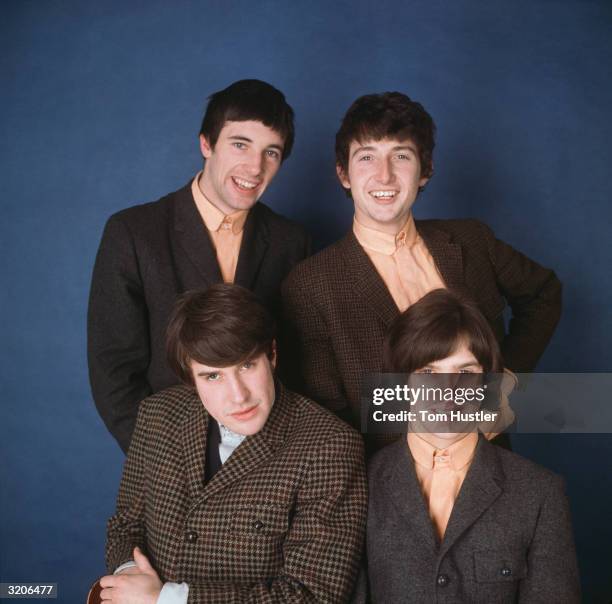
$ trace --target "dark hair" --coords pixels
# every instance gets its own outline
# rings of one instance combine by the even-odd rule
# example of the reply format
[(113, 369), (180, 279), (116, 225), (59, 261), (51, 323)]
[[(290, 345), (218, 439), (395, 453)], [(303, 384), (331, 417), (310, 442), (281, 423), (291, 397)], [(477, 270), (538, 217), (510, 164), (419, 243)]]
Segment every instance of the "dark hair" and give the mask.
[(284, 96), (279, 90), (267, 83), (256, 79), (248, 79), (235, 82), (226, 88), (211, 95), (202, 122), (200, 132), (207, 140), (210, 146), (214, 148), (222, 129), (227, 121), (245, 121), (252, 120), (259, 121), (276, 132), (282, 137), (284, 142), (282, 156), (283, 161), (288, 158), (291, 152), (294, 140), (294, 113)]
[(498, 343), (489, 324), (473, 302), (454, 292), (444, 289), (438, 289), (429, 293), (394, 320), (387, 333), (384, 342), (383, 363), (384, 371), (398, 373), (411, 373), (431, 363), (448, 357), (455, 351), (459, 342), (465, 341), (469, 349), (482, 367), (485, 373), (503, 371), (503, 362)]
[(232, 284), (216, 284), (205, 290), (196, 290), (185, 293), (178, 299), (171, 316), (167, 330), (166, 346), (168, 362), (172, 369), (183, 382), (192, 385), (191, 360), (213, 367), (225, 367), (237, 364), (264, 352), (271, 358), (273, 351), (275, 332), (275, 322), (271, 315), (255, 294), (243, 287)]
[(409, 139), (416, 144), (421, 166), (421, 176), (429, 178), (433, 173), (432, 155), (435, 144), (435, 125), (432, 118), (420, 103), (413, 101), (407, 96), (398, 92), (387, 92), (380, 94), (373, 94), (361, 96), (350, 106), (343, 119), (339, 130), (336, 135), (336, 163), (347, 173), (348, 167), (350, 146), (353, 141), (364, 142), (371, 140), (378, 141), (387, 138)]

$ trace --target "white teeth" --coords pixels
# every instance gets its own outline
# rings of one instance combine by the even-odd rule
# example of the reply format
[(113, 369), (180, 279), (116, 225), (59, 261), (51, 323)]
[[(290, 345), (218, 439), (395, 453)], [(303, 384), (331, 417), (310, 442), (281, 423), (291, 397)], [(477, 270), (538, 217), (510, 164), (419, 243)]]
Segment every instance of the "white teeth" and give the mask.
[(242, 188), (247, 189), (254, 189), (257, 185), (257, 183), (253, 183), (236, 177), (233, 177), (233, 179), (236, 184)]
[(370, 194), (375, 197), (378, 198), (382, 198), (389, 199), (395, 196), (397, 192), (395, 191), (371, 191)]

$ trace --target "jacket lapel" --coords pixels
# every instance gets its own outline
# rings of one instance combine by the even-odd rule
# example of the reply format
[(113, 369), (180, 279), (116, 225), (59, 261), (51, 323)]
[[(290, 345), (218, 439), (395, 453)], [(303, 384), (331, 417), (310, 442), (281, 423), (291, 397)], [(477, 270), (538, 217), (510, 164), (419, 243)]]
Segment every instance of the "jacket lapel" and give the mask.
[(173, 234), (181, 247), (198, 271), (206, 286), (210, 286), (215, 283), (222, 282), (222, 277), (218, 264), (215, 251), (204, 223), (199, 213), (191, 192), (191, 185), (188, 185), (178, 192), (176, 202), (173, 207), (174, 215), (174, 230)]
[(284, 434), (290, 420), (290, 406), (287, 401), (286, 395), (282, 386), (276, 381), (276, 398), (266, 424), (257, 434), (247, 437), (234, 451), (221, 468), (206, 485), (201, 493), (201, 498), (207, 499), (249, 474), (259, 465), (269, 459), (284, 440)]
[(397, 442), (392, 445), (394, 449), (392, 461), (389, 465), (390, 469), (390, 478), (384, 482), (383, 490), (387, 490), (387, 495), (393, 502), (404, 523), (408, 528), (406, 532), (425, 549), (429, 552), (435, 553), (438, 547), (437, 540), (427, 507), (420, 488), (414, 467), (414, 462), (410, 453), (404, 434)]
[(454, 544), (458, 539), (494, 502), (502, 493), (501, 485), (504, 479), (504, 473), (494, 445), (488, 442), (481, 435), (476, 451), (474, 459), (469, 469), (453, 508), (441, 547), (440, 556), (444, 555)]
[(191, 500), (197, 499), (202, 495), (204, 487), (205, 460), (208, 424), (208, 414), (198, 396), (194, 391), (192, 401), (182, 427), (182, 440), (184, 467), (189, 496)]
[(417, 231), (424, 241), (448, 289), (461, 290), (465, 291), (462, 251), (460, 244), (450, 243), (450, 236), (447, 232), (437, 229), (428, 222), (424, 221), (416, 221)]
[(380, 317), (386, 327), (398, 316), (399, 311), (390, 293), (375, 267), (355, 237), (351, 230), (340, 243), (340, 250), (343, 257), (347, 273), (353, 277), (356, 294)]
[(243, 235), (235, 275), (234, 282), (247, 288), (254, 289), (254, 285), (259, 271), (259, 268), (269, 246), (269, 235), (267, 223), (262, 219), (261, 213), (262, 207), (258, 202), (249, 212), (244, 227)]

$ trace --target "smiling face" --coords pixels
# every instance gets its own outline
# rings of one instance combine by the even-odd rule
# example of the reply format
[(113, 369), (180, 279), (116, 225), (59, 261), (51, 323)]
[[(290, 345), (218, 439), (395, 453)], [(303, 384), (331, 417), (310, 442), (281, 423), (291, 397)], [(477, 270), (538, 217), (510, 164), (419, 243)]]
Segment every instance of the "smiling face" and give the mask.
[(280, 167), (282, 159), (283, 140), (279, 134), (261, 122), (260, 121), (227, 121), (221, 130), (213, 149), (204, 136), (200, 134), (200, 149), (205, 160), (204, 171), (199, 183), (203, 193), (209, 201), (225, 214), (230, 214), (236, 211), (250, 209), (262, 195)]
[(264, 352), (259, 355), (239, 364), (222, 368), (211, 367), (192, 360), (191, 366), (194, 383), (199, 396), (207, 412), (219, 423), (237, 434), (252, 435), (260, 431), (267, 421), (275, 399), (275, 390), (273, 374), (275, 363), (275, 356), (270, 359)]
[(428, 179), (421, 176), (421, 167), (417, 147), (411, 140), (384, 139), (377, 141), (352, 141), (349, 150), (348, 167), (346, 171), (337, 164), (337, 173), (343, 187), (350, 189), (355, 207), (355, 218), (364, 226), (395, 235), (405, 225), (420, 187), (426, 184)]

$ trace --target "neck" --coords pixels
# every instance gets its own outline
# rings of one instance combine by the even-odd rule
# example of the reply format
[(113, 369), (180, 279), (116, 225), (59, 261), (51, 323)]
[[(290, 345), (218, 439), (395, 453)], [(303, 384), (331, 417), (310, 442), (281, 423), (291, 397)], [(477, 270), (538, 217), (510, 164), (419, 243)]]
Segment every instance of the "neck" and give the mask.
[(377, 222), (373, 220), (364, 218), (355, 212), (355, 220), (364, 227), (383, 233), (390, 235), (395, 236), (401, 231), (411, 217), (411, 212), (408, 212), (408, 214), (391, 222)]

